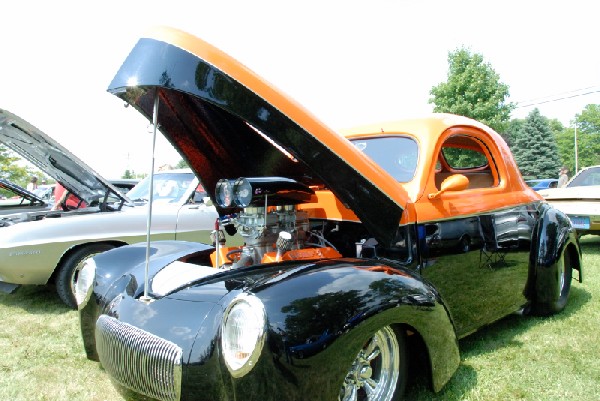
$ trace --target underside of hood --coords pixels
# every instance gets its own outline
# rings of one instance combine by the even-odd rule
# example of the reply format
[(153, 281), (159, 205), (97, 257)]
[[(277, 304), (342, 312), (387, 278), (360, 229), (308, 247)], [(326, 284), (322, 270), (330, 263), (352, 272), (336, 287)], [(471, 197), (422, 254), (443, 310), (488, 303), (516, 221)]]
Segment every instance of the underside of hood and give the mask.
[(125, 199), (116, 188), (98, 174), (90, 167), (57, 142), (23, 119), (5, 110), (0, 109), (0, 142), (47, 174), (89, 205), (102, 200), (109, 194), (114, 202), (115, 197), (124, 201)]
[(165, 29), (157, 31), (156, 36), (140, 39), (107, 89), (130, 104), (152, 121), (157, 97), (157, 120), (159, 129), (181, 154), (202, 181), (214, 200), (214, 188), (219, 179), (225, 178), (277, 176), (290, 178), (305, 184), (329, 189), (360, 218), (372, 234), (385, 243), (389, 243), (396, 231), (408, 196), (399, 185), (395, 191), (384, 192), (379, 184), (381, 170), (346, 139), (325, 126), (314, 117), (236, 61), (203, 41), (180, 31)]

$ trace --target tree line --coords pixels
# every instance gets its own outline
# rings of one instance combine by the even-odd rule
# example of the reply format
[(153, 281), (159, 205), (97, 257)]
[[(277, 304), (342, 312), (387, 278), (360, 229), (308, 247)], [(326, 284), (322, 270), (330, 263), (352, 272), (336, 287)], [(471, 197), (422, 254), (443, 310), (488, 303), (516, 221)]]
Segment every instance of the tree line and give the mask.
[(577, 170), (587, 166), (600, 165), (600, 104), (589, 104), (579, 113), (575, 115), (569, 127), (565, 127), (560, 121), (543, 116), (537, 108), (533, 109), (525, 119), (511, 119), (510, 114), (517, 106), (509, 101), (509, 86), (502, 82), (490, 64), (485, 62), (482, 54), (474, 53), (463, 47), (448, 53), (448, 71), (447, 80), (431, 88), (429, 103), (434, 104), (434, 112), (446, 112), (466, 116), (487, 124), (501, 135), (510, 147), (520, 172), (525, 179), (544, 178), (557, 178), (559, 167), (566, 166), (572, 174), (576, 173), (575, 148), (575, 135), (577, 138)]
[[(575, 136), (577, 140), (577, 168), (600, 164), (600, 104), (589, 104), (579, 113), (575, 115), (569, 127), (565, 127), (560, 121), (543, 116), (537, 108), (530, 112), (525, 119), (510, 119), (511, 112), (516, 108), (516, 104), (509, 102), (509, 86), (501, 81), (499, 76), (490, 64), (485, 61), (482, 54), (472, 53), (469, 49), (462, 47), (448, 52), (448, 69), (447, 80), (431, 88), (429, 103), (433, 105), (433, 111), (457, 114), (475, 119), (491, 127), (502, 136), (509, 146), (522, 175), (525, 179), (557, 177), (560, 166), (566, 166), (572, 174), (576, 173), (575, 146)], [(25, 187), (33, 174), (44, 179), (44, 174), (29, 167), (18, 164), (19, 158), (0, 144), (0, 177)], [(128, 169), (123, 173), (122, 178), (144, 177)], [(182, 168), (187, 166), (184, 160), (180, 160), (175, 168)], [(48, 182), (54, 181), (48, 177)]]

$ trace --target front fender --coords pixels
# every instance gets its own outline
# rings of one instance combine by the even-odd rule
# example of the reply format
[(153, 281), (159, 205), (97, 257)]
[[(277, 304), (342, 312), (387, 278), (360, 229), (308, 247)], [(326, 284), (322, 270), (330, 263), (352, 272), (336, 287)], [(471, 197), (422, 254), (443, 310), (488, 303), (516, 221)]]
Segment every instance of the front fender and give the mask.
[[(87, 357), (93, 360), (98, 360), (95, 343), (95, 328), (96, 320), (110, 302), (120, 294), (125, 293), (127, 288), (134, 293), (143, 292), (146, 255), (146, 243), (137, 243), (116, 248), (97, 255), (93, 257), (96, 268), (93, 289), (87, 302), (79, 306), (79, 316), (81, 333)], [(213, 247), (205, 244), (181, 241), (156, 241), (150, 243), (149, 254), (149, 278), (154, 275), (165, 266), (174, 261), (201, 252), (213, 251)]]
[(98, 295), (104, 295), (111, 285), (124, 275), (130, 275), (135, 278), (136, 285), (135, 292), (143, 290), (146, 259), (146, 254), (149, 254), (148, 273), (150, 279), (165, 266), (176, 260), (182, 259), (201, 252), (212, 252), (214, 247), (201, 243), (170, 240), (163, 241), (152, 241), (148, 249), (146, 243), (142, 242), (113, 249), (95, 256), (96, 271), (94, 285), (94, 292)]
[[(341, 385), (361, 346), (380, 328), (390, 325), (399, 327), (409, 333), (421, 335), (425, 345), (431, 367), (433, 388), (437, 391), (448, 381), (458, 366), (460, 360), (457, 340), (453, 325), (445, 307), (436, 290), (412, 271), (373, 260), (355, 259), (319, 261), (304, 271), (298, 271), (287, 277), (251, 289), (263, 302), (270, 320), (271, 349), (274, 354), (291, 363), (299, 360), (322, 372), (313, 376), (324, 380), (322, 386), (307, 379), (307, 386), (326, 388), (333, 382)], [(329, 398), (336, 398), (338, 389), (333, 388)], [(321, 364), (323, 361), (336, 361), (332, 363)]]

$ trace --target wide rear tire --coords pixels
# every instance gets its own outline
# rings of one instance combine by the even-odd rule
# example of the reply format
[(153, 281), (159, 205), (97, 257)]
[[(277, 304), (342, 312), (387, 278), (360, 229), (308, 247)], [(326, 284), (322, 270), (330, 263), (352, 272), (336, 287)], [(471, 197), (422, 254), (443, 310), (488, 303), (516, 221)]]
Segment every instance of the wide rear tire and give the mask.
[(64, 259), (58, 270), (55, 283), (57, 292), (61, 300), (68, 306), (73, 309), (77, 309), (77, 304), (75, 298), (75, 285), (78, 279), (78, 275), (86, 260), (97, 254), (114, 248), (114, 245), (104, 244), (91, 244), (82, 247), (76, 250)]
[(571, 286), (573, 268), (569, 252), (565, 250), (564, 254), (557, 263), (556, 273), (556, 281), (554, 290), (555, 294), (554, 300), (547, 302), (533, 301), (531, 307), (531, 314), (538, 316), (549, 316), (561, 312), (566, 306), (570, 292)]
[(358, 353), (348, 373), (340, 390), (339, 401), (394, 401), (401, 400), (405, 389), (407, 378), (407, 368), (406, 342), (405, 333), (386, 325), (376, 332)]

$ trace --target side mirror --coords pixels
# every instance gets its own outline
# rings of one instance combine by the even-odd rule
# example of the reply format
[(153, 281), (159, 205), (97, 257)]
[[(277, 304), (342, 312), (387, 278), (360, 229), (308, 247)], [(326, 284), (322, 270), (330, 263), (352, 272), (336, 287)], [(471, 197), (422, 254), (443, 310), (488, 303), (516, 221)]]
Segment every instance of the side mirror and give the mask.
[(465, 175), (459, 174), (453, 174), (445, 179), (440, 186), (441, 189), (437, 192), (429, 194), (428, 197), (431, 200), (437, 198), (442, 194), (446, 192), (453, 191), (461, 191), (467, 189), (469, 185), (469, 179)]

